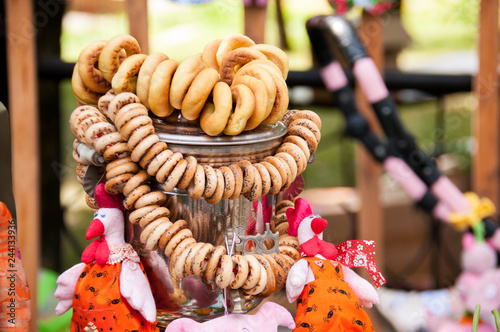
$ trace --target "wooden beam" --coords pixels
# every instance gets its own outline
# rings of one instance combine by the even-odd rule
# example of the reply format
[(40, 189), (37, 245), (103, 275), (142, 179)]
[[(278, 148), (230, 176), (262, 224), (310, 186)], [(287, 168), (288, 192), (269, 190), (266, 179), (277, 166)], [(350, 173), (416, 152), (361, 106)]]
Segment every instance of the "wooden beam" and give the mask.
[(148, 23), (148, 9), (146, 0), (126, 0), (126, 8), (128, 16), (129, 22), (129, 34), (136, 38), (141, 48), (141, 53), (145, 54), (149, 54), (149, 46)]
[(474, 84), (474, 88), (478, 102), (477, 109), (474, 115), (474, 123), (473, 130), (477, 143), (477, 150), (473, 156), (472, 175), (472, 188), (479, 196), (490, 198), (498, 208), (500, 207), (499, 168), (499, 154), (500, 150), (499, 133), (499, 113), (498, 90), (499, 86), (497, 70), (498, 64), (498, 10), (499, 5), (497, 0), (481, 0), (480, 4), (478, 56), (479, 60), (479, 69)]
[[(358, 216), (357, 235), (360, 239), (375, 240), (377, 243), (377, 254), (376, 256), (377, 264), (382, 271), (384, 267), (384, 223), (383, 208), (380, 200), (379, 183), (381, 171), (381, 167), (362, 146), (358, 145), (356, 153), (356, 184), (359, 191), (361, 202), (361, 207)], [(359, 28), (358, 33), (361, 40), (380, 71), (382, 71), (384, 50), (383, 43), (383, 28), (381, 19), (379, 17), (364, 13), (362, 18), (362, 22)], [(381, 128), (377, 120), (375, 115), (359, 87), (356, 90), (357, 104), (361, 112), (368, 120), (370, 126), (377, 134), (382, 132)]]
[(32, 20), (33, 14), (32, 1), (6, 0), (7, 58), (9, 94), (9, 108), (11, 120), (12, 142), (12, 151), (13, 187), (17, 210), (17, 218), (19, 229), (18, 237), (31, 295), (31, 330), (36, 331), (37, 276), (39, 265), (39, 221), (40, 217), (39, 174), (38, 121), (35, 49), (36, 28)]
[(244, 30), (245, 35), (252, 39), (255, 43), (259, 44), (264, 43), (265, 39), (265, 30), (267, 14), (267, 7), (251, 3), (244, 8), (244, 19), (245, 27), (244, 25), (245, 32)]

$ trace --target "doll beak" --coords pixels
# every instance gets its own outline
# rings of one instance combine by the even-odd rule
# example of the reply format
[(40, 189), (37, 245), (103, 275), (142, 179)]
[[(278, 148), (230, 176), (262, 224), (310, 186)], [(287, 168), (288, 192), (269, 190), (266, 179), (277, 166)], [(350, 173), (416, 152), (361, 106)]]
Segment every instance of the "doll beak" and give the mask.
[(86, 232), (86, 240), (90, 240), (93, 238), (103, 235), (105, 229), (103, 223), (98, 219), (94, 219), (89, 226)]
[(321, 218), (314, 218), (311, 223), (311, 227), (313, 231), (315, 234), (319, 234), (323, 232), (327, 225), (328, 224), (326, 220)]

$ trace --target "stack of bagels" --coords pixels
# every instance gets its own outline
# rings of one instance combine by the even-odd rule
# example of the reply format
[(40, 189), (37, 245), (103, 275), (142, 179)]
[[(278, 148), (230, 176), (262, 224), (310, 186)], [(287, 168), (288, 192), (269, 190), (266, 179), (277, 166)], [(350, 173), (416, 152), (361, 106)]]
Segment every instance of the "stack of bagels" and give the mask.
[[(144, 228), (139, 238), (147, 250), (162, 250), (169, 259), (172, 274), (180, 278), (190, 275), (197, 275), (213, 281), (221, 288), (240, 288), (248, 294), (265, 297), (280, 290), (293, 263), (300, 258), (297, 238), (287, 235), (288, 225), (284, 211), (294, 203), (288, 202), (277, 206), (272, 224), (273, 230), (280, 233), (279, 254), (265, 255), (228, 255), (225, 247), (197, 241), (186, 221), (177, 213), (171, 213), (166, 192), (171, 192), (174, 188), (185, 189), (192, 200), (203, 198), (210, 204), (215, 204), (224, 199), (234, 200), (242, 196), (255, 202), (265, 195), (275, 195), (287, 189), (305, 169), (320, 140), (321, 119), (312, 111), (287, 110), (288, 96), (285, 80), (288, 72), (288, 63), (284, 52), (271, 45), (255, 45), (247, 36), (233, 35), (207, 43), (202, 53), (187, 58), (179, 64), (164, 54), (156, 53), (148, 56), (140, 53), (138, 42), (129, 35), (118, 35), (110, 40), (94, 42), (83, 50), (75, 67), (72, 81), (73, 91), (80, 105), (73, 112), (70, 119), (71, 129), (75, 137), (74, 158), (78, 163), (77, 174), (81, 183), (89, 163), (87, 158), (82, 158), (76, 148), (80, 144), (100, 155), (106, 164), (99, 169), (106, 177), (106, 189), (109, 193), (125, 195), (124, 206), (129, 212), (129, 221)], [(177, 108), (187, 120), (199, 120), (200, 128), (209, 135), (236, 135), (245, 130), (252, 130), (262, 123), (271, 124), (281, 120), (287, 127), (287, 133), (273, 155), (254, 161), (241, 160), (221, 167), (199, 162), (195, 157), (172, 151), (156, 134), (149, 111), (160, 117), (168, 116)], [(97, 209), (94, 199), (87, 195), (87, 203), (92, 208)], [(154, 190), (153, 179), (162, 186), (163, 190)]]

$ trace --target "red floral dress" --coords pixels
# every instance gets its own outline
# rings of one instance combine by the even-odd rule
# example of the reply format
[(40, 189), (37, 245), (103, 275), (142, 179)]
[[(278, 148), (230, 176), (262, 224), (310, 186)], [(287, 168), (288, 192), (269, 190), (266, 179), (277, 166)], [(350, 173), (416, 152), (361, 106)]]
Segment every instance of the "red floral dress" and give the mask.
[(344, 280), (342, 266), (338, 261), (334, 260), (321, 259), (316, 257), (304, 257), (308, 262), (313, 272), (315, 280), (306, 284), (297, 302), (297, 310), (295, 318), (296, 328), (292, 331), (297, 332), (306, 331), (310, 332), (315, 331), (374, 331), (372, 324), (367, 314), (361, 306), (359, 301), (349, 285)]

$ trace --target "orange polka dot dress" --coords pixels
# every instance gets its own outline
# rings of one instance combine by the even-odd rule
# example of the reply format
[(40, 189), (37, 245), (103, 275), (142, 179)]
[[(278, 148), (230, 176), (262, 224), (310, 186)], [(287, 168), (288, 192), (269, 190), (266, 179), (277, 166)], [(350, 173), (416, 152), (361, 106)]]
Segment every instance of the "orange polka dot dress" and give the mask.
[[(92, 323), (97, 327), (97, 331), (115, 332), (154, 331), (159, 331), (156, 325), (152, 324), (145, 320), (139, 312), (132, 308), (120, 294), (120, 283), (121, 263), (100, 265), (93, 263), (86, 265), (79, 277), (75, 290), (75, 294), (73, 300), (73, 315), (71, 327), (71, 331), (83, 332), (85, 327)], [(141, 263), (141, 269), (144, 271)]]
[(297, 332), (307, 331), (309, 332), (318, 331), (324, 332), (331, 331), (374, 331), (372, 324), (367, 314), (361, 306), (359, 301), (349, 285), (344, 280), (342, 265), (336, 260), (321, 259), (316, 257), (304, 257), (308, 262), (313, 272), (315, 280), (306, 284), (297, 302), (297, 309), (295, 318), (296, 328), (292, 331)]

